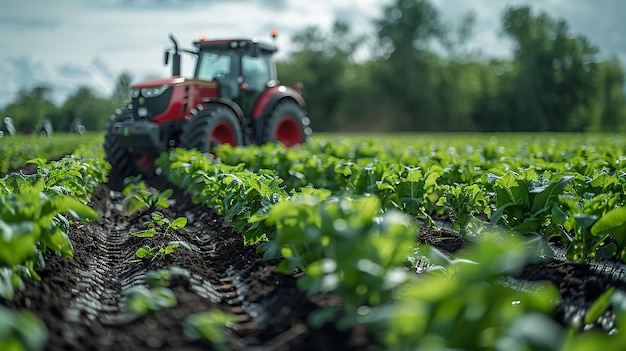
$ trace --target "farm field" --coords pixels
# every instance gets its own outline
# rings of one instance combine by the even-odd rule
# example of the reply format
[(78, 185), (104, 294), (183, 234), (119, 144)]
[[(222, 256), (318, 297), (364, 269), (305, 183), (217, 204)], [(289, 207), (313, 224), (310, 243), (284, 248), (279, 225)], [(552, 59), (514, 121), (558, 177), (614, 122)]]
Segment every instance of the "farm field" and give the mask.
[[(626, 142), (621, 135), (533, 135), (410, 134), (353, 136), (315, 135), (306, 147), (287, 149), (274, 145), (244, 148), (218, 147), (215, 151), (218, 161), (194, 151), (173, 150), (157, 159), (161, 176), (145, 181), (119, 178), (109, 173), (101, 148), (81, 148), (70, 157), (39, 165), (38, 174), (28, 177), (8, 174), (0, 184), (3, 239), (6, 247), (20, 247), (17, 239), (28, 237), (27, 222), (40, 233), (35, 245), (41, 252), (26, 252), (18, 259), (0, 248), (0, 318), (6, 321), (0, 328), (4, 346), (26, 345), (28, 349), (110, 349), (155, 350), (233, 349), (286, 350), (436, 349), (561, 350), (612, 349), (626, 341), (622, 331), (626, 324), (625, 275), (626, 214), (624, 209)], [(33, 224), (41, 212), (14, 211), (33, 192), (46, 195), (42, 207), (59, 209), (45, 223)]]
[(29, 135), (19, 134), (12, 137), (8, 135), (0, 139), (0, 174), (4, 174), (10, 171), (19, 169), (28, 161), (35, 158), (52, 159), (64, 156), (71, 153), (76, 149), (85, 145), (93, 145), (101, 143), (102, 136), (100, 132), (88, 132), (84, 135), (73, 133), (57, 133), (52, 137), (47, 137), (34, 134)]

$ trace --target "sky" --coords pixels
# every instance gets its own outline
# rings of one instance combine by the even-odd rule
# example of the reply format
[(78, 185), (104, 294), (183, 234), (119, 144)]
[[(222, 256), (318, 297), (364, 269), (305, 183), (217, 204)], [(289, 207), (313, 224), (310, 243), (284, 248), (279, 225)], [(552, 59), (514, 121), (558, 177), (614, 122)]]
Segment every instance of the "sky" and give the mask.
[[(383, 8), (396, 0), (231, 0), (227, 1), (209, 0), (0, 0), (0, 111), (14, 100), (18, 90), (44, 84), (52, 88), (54, 102), (59, 104), (80, 86), (88, 86), (102, 96), (110, 96), (117, 77), (123, 72), (129, 72), (135, 82), (150, 78), (170, 76), (170, 68), (163, 65), (163, 50), (170, 45), (168, 34), (174, 34), (182, 47), (191, 48), (192, 42), (203, 35), (207, 38), (228, 37), (256, 37), (269, 40), (269, 33), (273, 28), (279, 31), (277, 42), (283, 58), (290, 52), (292, 34), (314, 24), (327, 31), (337, 19), (349, 22), (354, 33), (373, 35), (372, 19), (381, 18)], [(501, 33), (501, 14), (507, 6), (529, 5), (536, 11), (545, 11), (553, 18), (566, 20), (574, 34), (586, 36), (599, 49), (602, 56), (616, 55), (626, 65), (626, 22), (622, 19), (626, 11), (626, 0), (431, 0), (444, 21), (452, 25), (470, 10), (476, 14), (477, 21), (469, 47), (481, 51), (486, 57), (511, 57), (512, 45)], [(192, 61), (183, 61), (183, 73), (189, 73)]]

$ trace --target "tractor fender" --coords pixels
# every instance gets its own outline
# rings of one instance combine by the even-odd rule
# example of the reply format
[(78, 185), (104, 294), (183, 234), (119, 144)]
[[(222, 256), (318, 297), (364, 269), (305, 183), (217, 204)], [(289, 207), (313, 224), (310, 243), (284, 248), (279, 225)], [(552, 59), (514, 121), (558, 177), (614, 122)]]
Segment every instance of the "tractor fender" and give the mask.
[[(248, 122), (244, 113), (240, 106), (232, 100), (220, 98), (205, 98), (202, 100), (202, 104), (197, 106), (196, 110), (199, 110), (208, 108), (212, 105), (221, 105), (226, 107), (232, 110), (235, 114), (238, 120), (243, 131), (248, 124)], [(246, 145), (251, 143), (250, 137), (244, 132), (243, 135), (243, 144)]]
[(250, 116), (252, 120), (256, 122), (264, 117), (267, 117), (279, 102), (286, 98), (289, 98), (293, 100), (304, 110), (306, 106), (305, 102), (302, 96), (294, 89), (283, 85), (279, 85), (266, 89), (258, 98)]
[(254, 142), (260, 144), (262, 139), (263, 129), (266, 118), (270, 115), (276, 106), (282, 101), (287, 99), (292, 100), (297, 103), (300, 108), (304, 110), (306, 109), (306, 103), (302, 96), (294, 89), (283, 85), (279, 85), (267, 89), (258, 97), (254, 107), (250, 115), (252, 128), (254, 135)]
[(197, 109), (202, 109), (214, 104), (224, 105), (229, 108), (233, 110), (238, 118), (243, 124), (245, 116), (243, 111), (239, 105), (233, 101), (228, 99), (218, 98), (205, 98), (202, 100), (203, 104), (199, 105)]

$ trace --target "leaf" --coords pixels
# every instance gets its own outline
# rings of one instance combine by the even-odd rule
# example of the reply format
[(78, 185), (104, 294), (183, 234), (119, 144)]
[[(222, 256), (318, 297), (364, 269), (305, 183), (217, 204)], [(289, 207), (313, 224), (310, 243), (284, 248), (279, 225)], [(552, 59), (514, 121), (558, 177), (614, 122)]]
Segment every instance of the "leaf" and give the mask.
[(150, 199), (150, 206), (153, 208), (160, 207), (164, 208), (168, 208), (170, 205), (168, 200), (173, 193), (173, 189), (167, 189), (161, 192), (154, 192)]
[(590, 324), (595, 323), (598, 319), (607, 309), (610, 305), (612, 296), (616, 288), (612, 286), (599, 297), (591, 306), (588, 310), (585, 316), (585, 324)]
[(63, 213), (68, 212), (75, 218), (84, 221), (99, 221), (100, 218), (97, 212), (92, 208), (82, 203), (75, 198), (68, 196), (61, 197), (56, 197), (51, 200), (56, 208), (58, 212)]
[(581, 226), (585, 230), (594, 224), (598, 218), (599, 217), (595, 215), (585, 214), (574, 214), (574, 218), (577, 224)]
[(192, 249), (190, 245), (187, 242), (183, 241), (170, 241), (168, 244), (168, 246), (172, 246), (174, 248), (179, 247), (179, 246), (189, 251), (192, 251)]
[(57, 227), (54, 232), (43, 236), (45, 245), (50, 249), (57, 254), (62, 257), (73, 258), (73, 248), (70, 240), (66, 233)]
[[(16, 350), (44, 350), (48, 337), (47, 329), (45, 323), (35, 315), (29, 311), (25, 310), (19, 311), (13, 310), (0, 306), (0, 333), (2, 336), (0, 343), (3, 347), (3, 350), (11, 351)], [(10, 343), (15, 340), (15, 344)]]
[(7, 267), (0, 267), (0, 297), (9, 301), (13, 299), (15, 291), (13, 283), (13, 279), (14, 275), (13, 271)]
[(17, 224), (11, 223), (6, 223), (0, 219), (0, 237), (1, 241), (0, 250), (0, 263), (4, 263), (10, 266), (16, 265), (21, 263), (26, 259), (30, 257), (34, 257), (36, 252), (36, 244), (39, 232), (32, 222), (25, 220)]
[(174, 230), (177, 230), (183, 228), (187, 225), (187, 218), (185, 217), (179, 217), (172, 221), (169, 227)]
[(182, 324), (184, 336), (191, 341), (202, 340), (209, 341), (218, 350), (224, 349), (221, 346), (227, 342), (227, 335), (224, 329), (228, 325), (237, 321), (237, 319), (235, 315), (225, 313), (218, 309), (210, 311), (192, 314), (185, 318)]
[(122, 205), (122, 213), (127, 216), (132, 215), (140, 209), (147, 207), (146, 201), (135, 193), (123, 198)]
[(149, 256), (153, 256), (155, 253), (155, 249), (151, 248), (150, 246), (144, 245), (136, 250), (136, 253), (135, 253), (138, 258), (144, 258)]
[(173, 307), (177, 304), (177, 300), (175, 295), (173, 291), (166, 287), (156, 287), (151, 290), (152, 294), (151, 297), (153, 305), (153, 309), (161, 309), (166, 308)]
[(136, 237), (145, 238), (154, 237), (157, 233), (155, 229), (156, 228), (151, 228), (144, 230), (133, 233), (134, 236)]
[(499, 207), (492, 215), (490, 219), (490, 222), (495, 225), (499, 222), (503, 215), (505, 210), (509, 207), (515, 205), (515, 203), (508, 203)]
[(157, 211), (153, 211), (150, 215), (153, 220), (158, 224), (156, 225), (162, 226), (170, 223), (169, 221), (161, 212)]
[(320, 328), (326, 324), (335, 320), (340, 316), (341, 312), (340, 308), (335, 306), (326, 307), (317, 309), (310, 313), (308, 319), (309, 324), (314, 328)]
[(618, 207), (608, 212), (599, 218), (591, 228), (592, 235), (597, 236), (602, 236), (608, 234), (613, 234), (616, 238), (621, 247), (626, 243), (626, 207)]
[(573, 178), (572, 176), (565, 176), (558, 179), (554, 182), (552, 182), (547, 185), (536, 187), (532, 185), (528, 188), (530, 193), (537, 193), (534, 197), (533, 202), (531, 209), (531, 213), (536, 213), (542, 209), (550, 206), (558, 201), (558, 196), (562, 194), (566, 186)]

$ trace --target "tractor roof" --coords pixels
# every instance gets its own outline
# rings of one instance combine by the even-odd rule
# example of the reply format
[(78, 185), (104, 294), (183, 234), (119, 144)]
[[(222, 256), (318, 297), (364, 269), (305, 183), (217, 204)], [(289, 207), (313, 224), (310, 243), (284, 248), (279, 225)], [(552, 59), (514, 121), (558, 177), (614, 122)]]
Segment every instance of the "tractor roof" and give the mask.
[(256, 38), (239, 38), (217, 39), (206, 40), (202, 38), (200, 40), (192, 42), (195, 46), (200, 49), (203, 47), (212, 46), (220, 46), (234, 48), (246, 47), (253, 43), (257, 44), (261, 50), (272, 52), (276, 52), (277, 48), (272, 44), (266, 42), (260, 41)]

